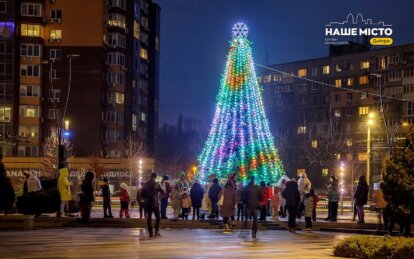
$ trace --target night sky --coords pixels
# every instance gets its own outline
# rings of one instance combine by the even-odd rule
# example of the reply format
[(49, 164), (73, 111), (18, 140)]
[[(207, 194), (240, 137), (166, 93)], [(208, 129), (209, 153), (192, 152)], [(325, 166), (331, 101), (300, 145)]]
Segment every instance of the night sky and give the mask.
[(292, 0), (153, 0), (161, 6), (161, 46), (160, 91), (160, 113), (159, 124), (161, 128), (164, 123), (175, 124), (180, 113), (185, 117), (191, 117), (200, 120), (207, 125), (211, 122), (214, 112), (216, 95), (218, 91), (220, 79), (224, 71), (231, 33), (231, 28), (235, 22), (242, 21), (246, 23), (249, 28), (249, 38), (253, 43), (253, 56), (256, 63), (265, 64), (274, 64), (319, 57), (328, 56), (328, 47), (324, 43), (324, 26), (331, 21), (344, 21), (348, 13), (362, 13), (365, 18), (371, 18), (375, 21), (380, 20), (393, 25), (393, 35), (394, 45), (414, 43), (414, 1), (410, 0), (345, 0), (315, 0), (311, 1), (305, 0), (296, 1)]

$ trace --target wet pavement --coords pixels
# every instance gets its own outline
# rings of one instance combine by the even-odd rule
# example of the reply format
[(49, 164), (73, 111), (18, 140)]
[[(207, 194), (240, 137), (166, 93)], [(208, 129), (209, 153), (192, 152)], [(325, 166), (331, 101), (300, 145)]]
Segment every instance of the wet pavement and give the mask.
[(220, 230), (194, 229), (161, 229), (162, 238), (148, 239), (146, 230), (127, 228), (68, 228), (21, 231), (0, 232), (0, 258), (275, 258), (279, 257), (286, 258), (332, 258), (333, 245), (339, 240), (350, 235), (346, 234), (319, 232), (306, 233), (301, 231), (294, 234), (285, 231), (277, 231), (273, 230), (259, 231), (256, 240), (251, 239), (249, 231), (234, 230), (230, 233), (224, 233)]

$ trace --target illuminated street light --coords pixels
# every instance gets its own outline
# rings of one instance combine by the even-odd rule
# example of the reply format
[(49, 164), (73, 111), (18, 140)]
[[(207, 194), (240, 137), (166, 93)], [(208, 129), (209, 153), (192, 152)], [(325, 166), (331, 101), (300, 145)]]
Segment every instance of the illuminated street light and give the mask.
[(343, 202), (344, 186), (344, 173), (345, 167), (344, 169), (344, 164), (342, 161), (340, 164), (340, 191), (341, 207), (341, 213), (343, 216)]

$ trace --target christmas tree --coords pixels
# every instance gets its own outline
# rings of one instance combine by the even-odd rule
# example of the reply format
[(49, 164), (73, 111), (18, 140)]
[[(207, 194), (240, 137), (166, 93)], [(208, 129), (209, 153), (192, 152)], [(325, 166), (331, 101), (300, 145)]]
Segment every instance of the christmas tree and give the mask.
[(235, 174), (238, 181), (247, 182), (251, 177), (255, 177), (256, 181), (264, 181), (268, 183), (276, 183), (285, 172), (274, 142), (265, 113), (259, 85), (256, 76), (251, 50), (251, 44), (247, 37), (248, 29), (244, 23), (236, 23), (233, 28), (233, 33), (230, 45), (230, 51), (227, 58), (226, 70), (222, 78), (217, 100), (216, 110), (209, 135), (203, 150), (199, 158), (199, 177), (205, 180), (210, 174), (214, 174), (219, 178), (223, 178), (230, 174)]

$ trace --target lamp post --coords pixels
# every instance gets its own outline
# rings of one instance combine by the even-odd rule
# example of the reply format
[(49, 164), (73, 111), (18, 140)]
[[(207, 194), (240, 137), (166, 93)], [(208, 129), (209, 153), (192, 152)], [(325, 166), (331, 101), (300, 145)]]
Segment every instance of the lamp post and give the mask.
[(343, 202), (344, 186), (344, 164), (345, 163), (341, 162), (340, 167), (340, 192), (341, 208), (341, 215), (343, 215)]
[(367, 154), (366, 173), (366, 178), (368, 186), (370, 185), (370, 174), (371, 148), (371, 126), (373, 123), (373, 117), (374, 117), (373, 113), (369, 113), (368, 115), (368, 119), (367, 136)]

